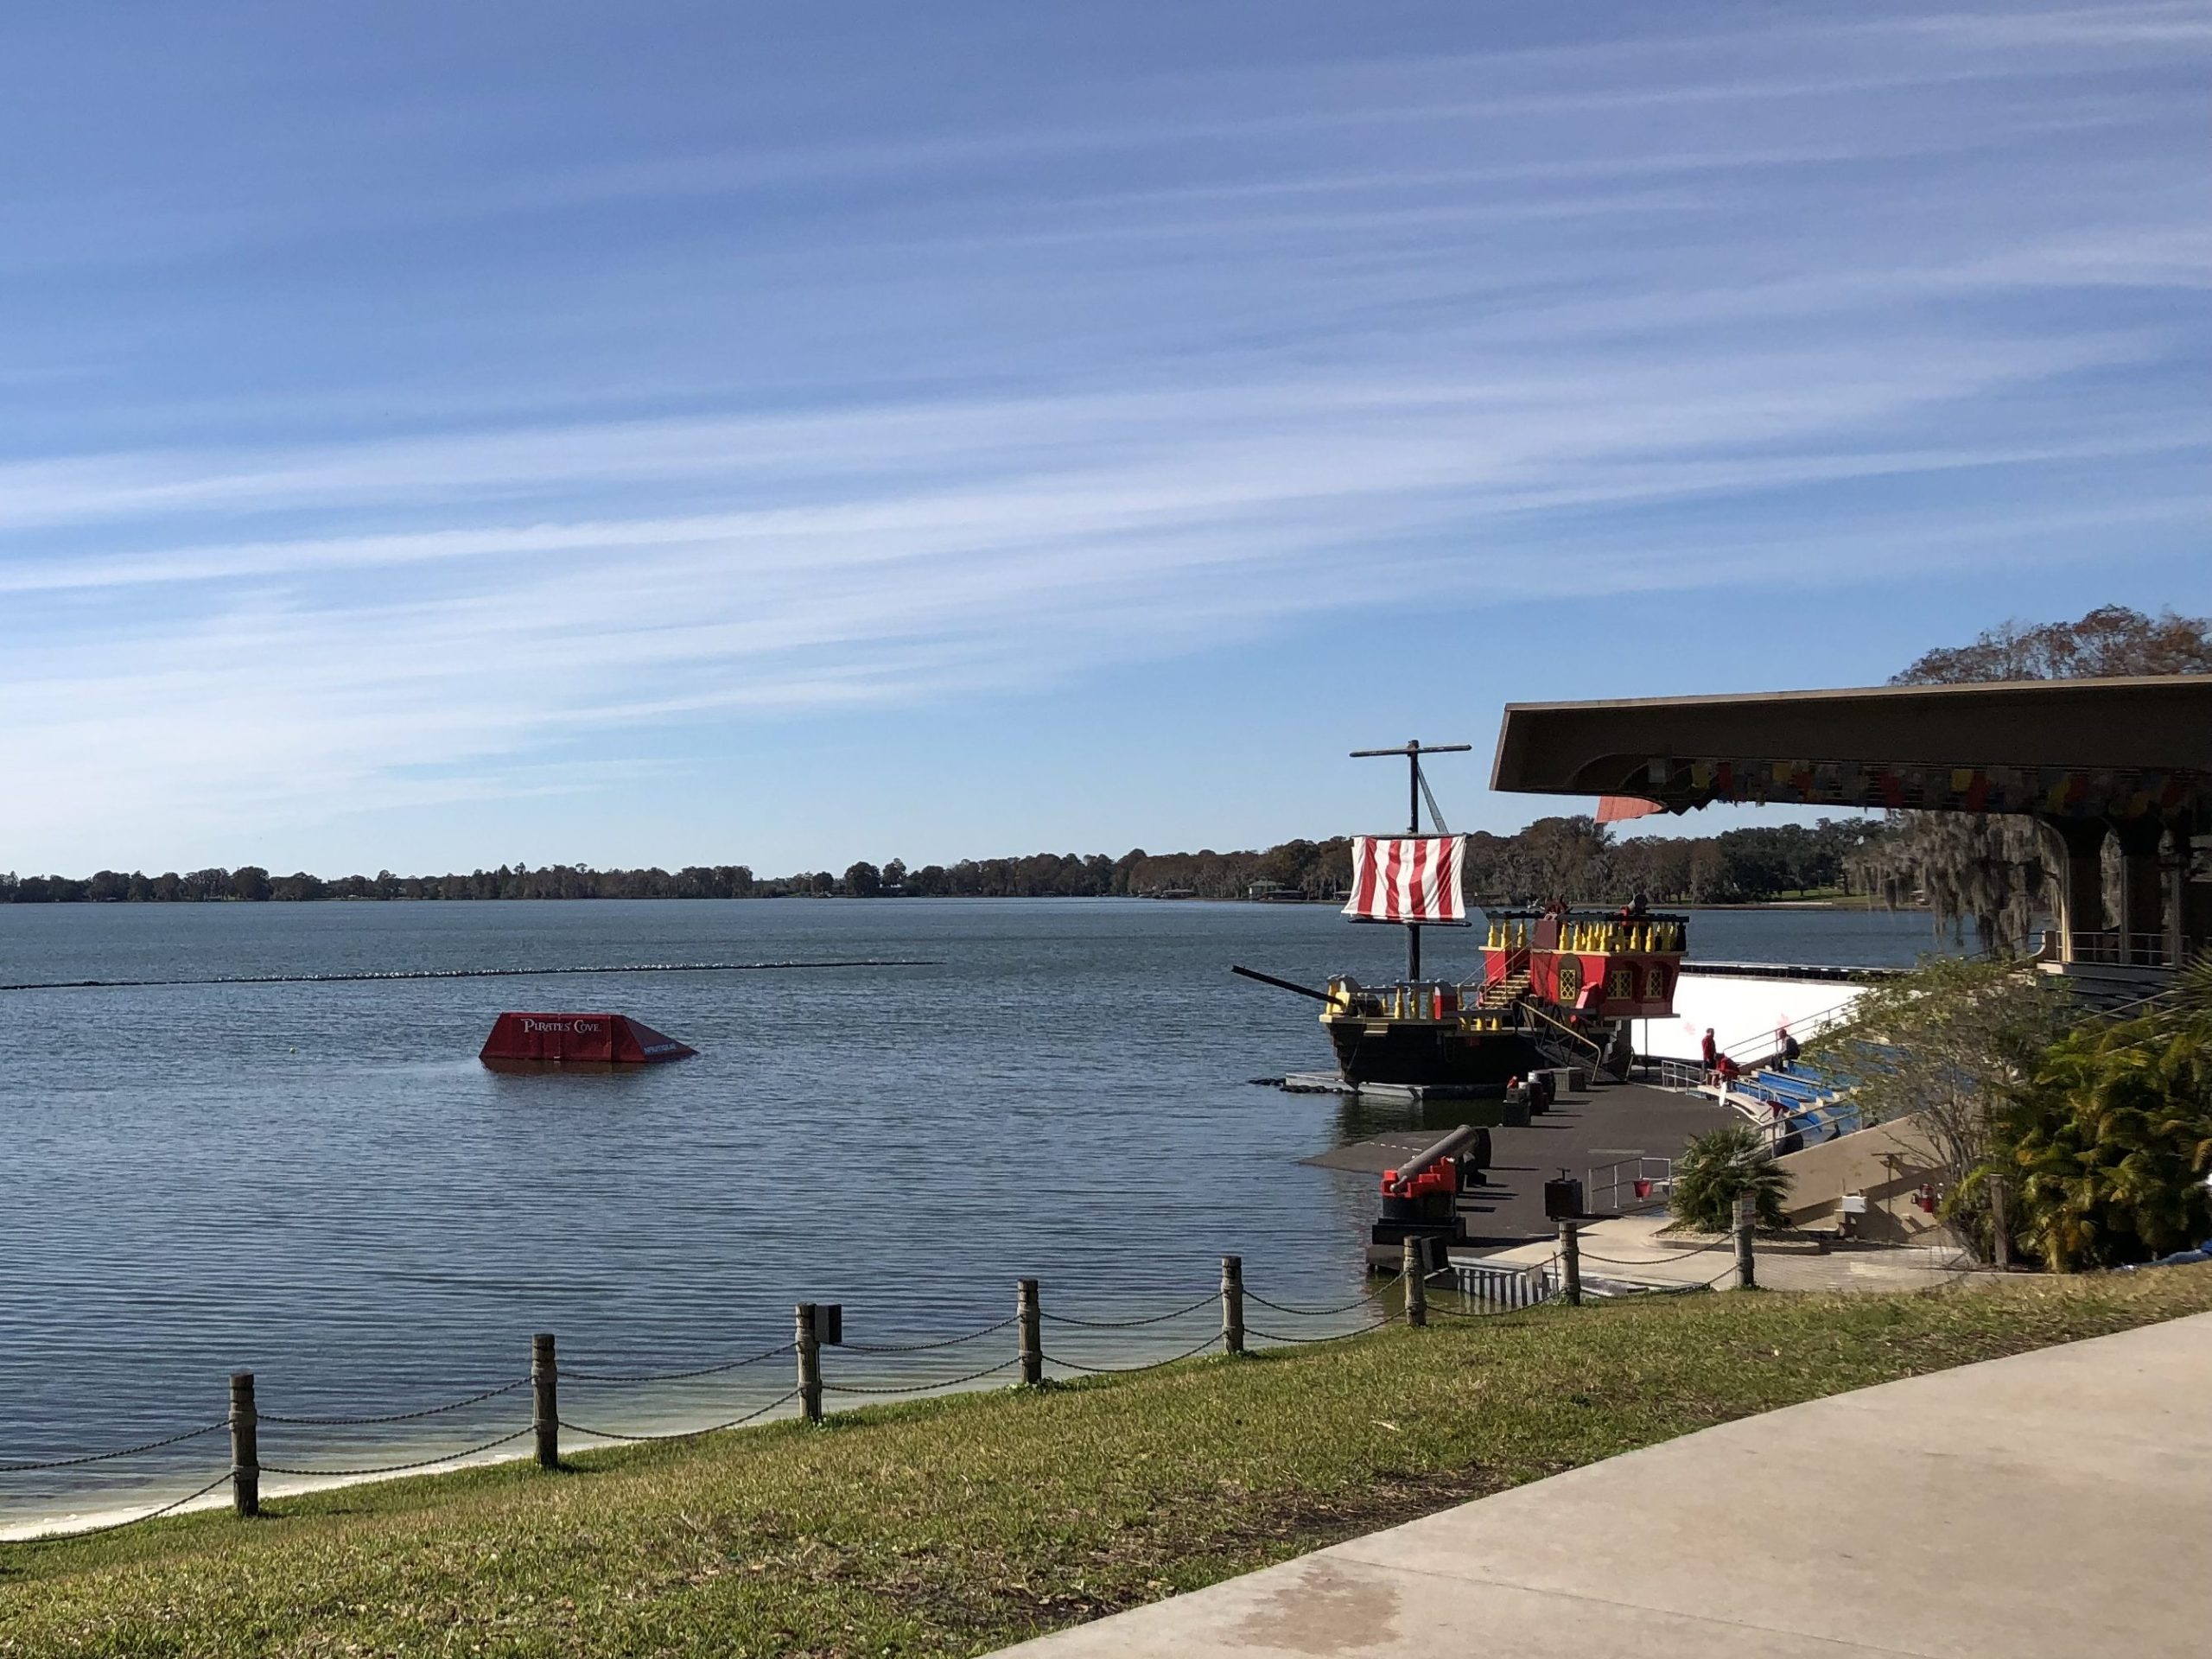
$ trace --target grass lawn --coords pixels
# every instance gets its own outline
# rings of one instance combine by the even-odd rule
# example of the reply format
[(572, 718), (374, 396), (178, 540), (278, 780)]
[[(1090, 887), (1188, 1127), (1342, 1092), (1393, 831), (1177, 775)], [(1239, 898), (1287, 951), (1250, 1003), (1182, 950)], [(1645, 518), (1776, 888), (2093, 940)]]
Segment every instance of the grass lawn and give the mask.
[(2212, 1264), (2078, 1281), (2020, 1277), (1997, 1285), (1897, 1296), (1701, 1295), (1526, 1312), (1235, 1361), (1209, 1357), (1127, 1379), (1039, 1391), (967, 1395), (840, 1414), (822, 1430), (781, 1424), (677, 1446), (589, 1453), (559, 1476), (520, 1465), (285, 1499), (253, 1523), (220, 1514), (179, 1517), (84, 1541), (0, 1546), (0, 1655), (715, 1655), (968, 1654), (1226, 1577), (1350, 1535), (1720, 1421), (1847, 1389), (2212, 1308)]

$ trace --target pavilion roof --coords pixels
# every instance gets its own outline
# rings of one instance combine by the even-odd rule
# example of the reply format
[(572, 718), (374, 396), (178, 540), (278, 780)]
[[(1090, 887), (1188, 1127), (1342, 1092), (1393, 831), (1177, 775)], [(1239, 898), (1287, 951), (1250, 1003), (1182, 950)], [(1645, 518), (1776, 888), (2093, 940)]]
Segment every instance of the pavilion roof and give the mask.
[(1703, 696), (1510, 704), (1503, 711), (1491, 786), (1504, 791), (1640, 798), (1679, 812), (1717, 800), (1856, 807), (1896, 807), (2131, 820), (2155, 812), (2212, 829), (2212, 675), (1842, 689)]

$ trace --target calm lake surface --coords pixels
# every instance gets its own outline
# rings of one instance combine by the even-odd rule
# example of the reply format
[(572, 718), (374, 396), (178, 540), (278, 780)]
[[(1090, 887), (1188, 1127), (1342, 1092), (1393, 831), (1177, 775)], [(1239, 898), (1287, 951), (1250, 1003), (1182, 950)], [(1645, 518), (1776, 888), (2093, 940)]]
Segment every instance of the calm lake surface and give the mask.
[[(522, 1376), (532, 1331), (556, 1332), (567, 1368), (627, 1373), (699, 1366), (786, 1342), (794, 1300), (842, 1301), (849, 1340), (890, 1345), (976, 1330), (1009, 1314), (1016, 1275), (1042, 1279), (1046, 1309), (1097, 1321), (1147, 1315), (1209, 1295), (1223, 1252), (1242, 1252), (1252, 1290), (1289, 1303), (1337, 1304), (1359, 1294), (1370, 1183), (1299, 1162), (1343, 1137), (1390, 1126), (1369, 1107), (1251, 1086), (1249, 1078), (1329, 1065), (1308, 1004), (1229, 976), (1234, 961), (1311, 983), (1338, 969), (1385, 980), (1403, 965), (1396, 930), (1351, 926), (1329, 908), (1085, 900), (798, 901), (0, 906), (0, 981), (163, 978), (861, 957), (931, 958), (938, 966), (838, 970), (60, 989), (0, 993), (9, 1063), (0, 1089), (0, 1463), (50, 1459), (153, 1438), (220, 1418), (232, 1370), (256, 1371), (263, 1413), (320, 1417), (406, 1411)], [(629, 1013), (702, 1050), (697, 1060), (626, 1074), (493, 1075), (474, 1058), (496, 1014), (509, 1008), (605, 1008)], [(1933, 944), (1925, 916), (1771, 910), (1697, 915), (1691, 953), (1709, 959), (1902, 965)], [(264, 1427), (264, 1463), (334, 1471), (463, 1449), (528, 1423), (526, 1390), (439, 1418), (351, 1429)], [(227, 1462), (220, 1433), (154, 1453), (61, 1471), (0, 1472), (0, 1517), (86, 1510), (190, 1491)], [(710, 1378), (665, 1384), (563, 1382), (563, 1416), (630, 1432), (713, 1424), (775, 1399), (791, 1386), (786, 1357)], [(1006, 1331), (963, 1347), (903, 1356), (828, 1351), (830, 1381), (877, 1388), (944, 1382), (1013, 1355)], [(1211, 1306), (1134, 1331), (1048, 1325), (1047, 1351), (1092, 1365), (1126, 1364), (1189, 1348), (1217, 1323)], [(1479, 933), (1430, 942), (1430, 967), (1472, 973)]]

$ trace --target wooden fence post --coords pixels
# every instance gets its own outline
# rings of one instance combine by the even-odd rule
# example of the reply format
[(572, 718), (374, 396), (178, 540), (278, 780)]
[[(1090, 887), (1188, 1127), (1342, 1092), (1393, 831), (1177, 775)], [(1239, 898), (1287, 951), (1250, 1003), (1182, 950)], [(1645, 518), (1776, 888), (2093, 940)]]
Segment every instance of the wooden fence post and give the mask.
[(559, 1463), (559, 1427), (556, 1338), (554, 1333), (542, 1332), (532, 1335), (531, 1375), (536, 1462), (543, 1470), (557, 1470)]
[(255, 1377), (251, 1371), (238, 1371), (230, 1376), (230, 1407), (228, 1418), (231, 1446), (233, 1507), (238, 1516), (249, 1518), (258, 1515), (257, 1415), (255, 1402)]
[(798, 1388), (805, 1421), (818, 1425), (822, 1421), (823, 1387), (820, 1366), (819, 1344), (815, 1327), (815, 1304), (800, 1302), (794, 1307), (794, 1345), (797, 1359)]
[(1242, 1356), (1245, 1351), (1245, 1335), (1241, 1255), (1224, 1255), (1221, 1263), (1221, 1302), (1223, 1338), (1225, 1351), (1231, 1356)]
[(1427, 1320), (1424, 1259), (1420, 1240), (1408, 1236), (1402, 1243), (1402, 1274), (1405, 1285), (1405, 1318), (1408, 1325), (1417, 1327), (1425, 1326)]
[(1043, 1380), (1041, 1342), (1041, 1319), (1039, 1300), (1039, 1281), (1033, 1277), (1017, 1280), (1017, 1326), (1021, 1383), (1026, 1386), (1039, 1386)]
[(1572, 1219), (1562, 1219), (1558, 1225), (1561, 1249), (1566, 1300), (1570, 1306), (1580, 1306), (1582, 1302), (1582, 1290), (1580, 1269), (1579, 1243), (1579, 1224)]

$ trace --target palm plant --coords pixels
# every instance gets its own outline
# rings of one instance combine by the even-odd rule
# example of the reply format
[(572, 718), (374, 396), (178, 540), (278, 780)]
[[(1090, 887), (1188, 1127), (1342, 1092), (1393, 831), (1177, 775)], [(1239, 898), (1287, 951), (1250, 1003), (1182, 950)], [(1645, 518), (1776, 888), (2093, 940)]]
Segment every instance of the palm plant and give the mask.
[(2080, 1028), (2051, 1046), (2041, 1068), (2004, 1116), (1995, 1155), (1982, 1173), (2007, 1173), (2019, 1188), (2019, 1236), (2055, 1271), (2145, 1260), (2202, 1241), (2212, 1233), (2212, 1192), (2205, 1184), (2212, 1165), (2212, 960), (2199, 959), (2182, 977), (2171, 1007), (2097, 1028)]
[(1785, 1225), (1783, 1201), (1789, 1186), (1789, 1176), (1771, 1160), (1764, 1136), (1747, 1122), (1718, 1128), (1691, 1141), (1674, 1166), (1669, 1208), (1681, 1224), (1702, 1231), (1727, 1231), (1733, 1227), (1736, 1204), (1740, 1195), (1751, 1195), (1757, 1224), (1769, 1228)]

